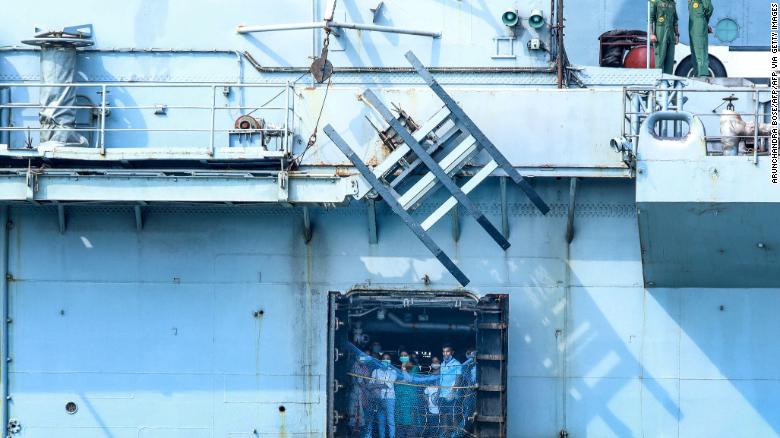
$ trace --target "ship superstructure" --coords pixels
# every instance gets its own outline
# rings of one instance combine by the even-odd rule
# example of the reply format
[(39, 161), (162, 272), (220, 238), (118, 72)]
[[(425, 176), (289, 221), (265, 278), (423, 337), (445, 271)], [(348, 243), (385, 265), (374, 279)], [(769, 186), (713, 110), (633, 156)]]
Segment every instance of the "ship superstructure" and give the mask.
[(9, 437), (166, 437), (355, 436), (354, 390), (358, 363), (363, 354), (412, 350), (427, 364), (446, 343), (474, 370), (474, 380), (462, 384), (463, 433), (480, 437), (593, 436), (732, 436), (780, 434), (773, 357), (780, 329), (772, 316), (778, 286), (780, 194), (772, 180), (771, 90), (743, 80), (699, 81), (661, 74), (659, 70), (594, 67), (579, 60), (598, 52), (599, 24), (586, 21), (593, 2), (542, 2), (288, 0), (272, 6), (241, 0), (226, 2), (133, 1), (74, 5), (48, 1), (8, 5), (11, 21), (0, 32), (0, 188), (2, 235), (2, 421)]

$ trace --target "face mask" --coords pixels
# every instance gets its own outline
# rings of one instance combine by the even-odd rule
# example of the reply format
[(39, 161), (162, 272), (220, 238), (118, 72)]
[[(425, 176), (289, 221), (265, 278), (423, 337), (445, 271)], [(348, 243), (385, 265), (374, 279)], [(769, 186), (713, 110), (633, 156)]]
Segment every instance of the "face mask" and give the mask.
[(381, 352), (381, 346), (377, 345), (373, 345), (372, 347), (372, 351), (377, 354)]
[(405, 363), (409, 362), (410, 358), (407, 356), (402, 356), (399, 358), (401, 363)]
[(440, 368), (441, 365), (439, 364), (433, 364), (432, 363), (431, 368), (435, 370)]
[(383, 360), (381, 361), (384, 366), (390, 366), (391, 362), (390, 360)]

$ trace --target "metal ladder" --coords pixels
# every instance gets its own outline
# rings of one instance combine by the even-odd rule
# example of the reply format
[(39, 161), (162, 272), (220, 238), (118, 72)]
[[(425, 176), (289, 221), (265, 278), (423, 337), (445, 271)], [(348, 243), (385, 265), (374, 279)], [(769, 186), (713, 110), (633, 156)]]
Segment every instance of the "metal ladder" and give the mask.
[[(440, 99), (445, 106), (412, 134), (393, 114), (370, 89), (363, 92), (362, 99), (373, 108), (402, 142), (378, 165), (372, 170), (357, 156), (353, 150), (329, 123), (323, 131), (347, 157), (375, 191), (405, 223), (463, 287), (470, 283), (468, 278), (430, 237), (426, 232), (458, 204), (462, 205), (503, 250), (511, 246), (502, 234), (467, 196), (496, 169), (501, 168), (526, 194), (535, 206), (545, 215), (550, 208), (457, 104), (444, 90), (410, 50), (405, 56), (419, 75)], [(433, 193), (441, 185), (452, 195), (422, 222), (418, 222), (409, 214), (426, 197)], [(491, 160), (459, 188), (453, 176), (481, 151), (487, 152)], [(415, 181), (408, 179), (420, 166), (424, 165), (428, 171)], [(405, 182), (412, 185), (401, 194), (396, 190)]]

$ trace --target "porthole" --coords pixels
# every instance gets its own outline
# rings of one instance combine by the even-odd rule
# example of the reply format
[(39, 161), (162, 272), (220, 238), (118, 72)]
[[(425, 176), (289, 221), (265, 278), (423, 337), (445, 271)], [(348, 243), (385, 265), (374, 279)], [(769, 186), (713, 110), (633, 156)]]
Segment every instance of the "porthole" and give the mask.
[(78, 409), (78, 408), (75, 402), (70, 401), (66, 403), (65, 408), (66, 412), (71, 415), (76, 413)]
[(722, 42), (727, 43), (734, 42), (732, 41), (736, 40), (739, 34), (739, 27), (738, 23), (734, 20), (730, 18), (724, 18), (719, 20), (715, 28), (715, 34), (716, 38)]

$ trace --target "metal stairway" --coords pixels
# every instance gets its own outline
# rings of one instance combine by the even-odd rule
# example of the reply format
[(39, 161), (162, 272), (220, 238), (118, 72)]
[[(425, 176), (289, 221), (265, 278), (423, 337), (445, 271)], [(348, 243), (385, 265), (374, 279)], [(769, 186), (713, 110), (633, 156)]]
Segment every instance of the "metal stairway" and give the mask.
[[(500, 168), (522, 189), (537, 208), (545, 215), (550, 209), (537, 193), (488, 139), (452, 98), (443, 89), (410, 50), (405, 56), (421, 77), (444, 104), (444, 108), (413, 132), (403, 125), (370, 89), (362, 94), (363, 101), (373, 107), (389, 126), (390, 131), (401, 141), (384, 161), (372, 170), (358, 157), (352, 149), (330, 124), (324, 127), (324, 132), (347, 157), (375, 191), (406, 224), (463, 287), (470, 282), (465, 275), (431, 238), (426, 231), (460, 203), (476, 220), (502, 249), (507, 249), (510, 245), (506, 239), (466, 195), (472, 191), (494, 171)], [(409, 213), (425, 198), (443, 185), (452, 195), (420, 224)], [(486, 165), (459, 187), (453, 177), (474, 156), (484, 150), (492, 158)], [(405, 182), (411, 182), (409, 178), (422, 163), (429, 170), (401, 194), (396, 190)]]

